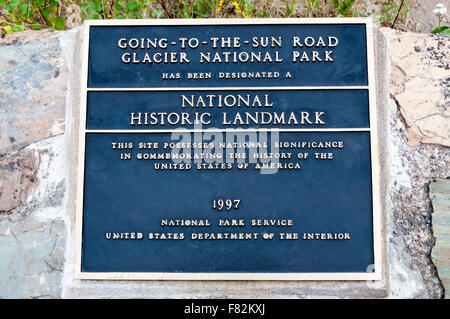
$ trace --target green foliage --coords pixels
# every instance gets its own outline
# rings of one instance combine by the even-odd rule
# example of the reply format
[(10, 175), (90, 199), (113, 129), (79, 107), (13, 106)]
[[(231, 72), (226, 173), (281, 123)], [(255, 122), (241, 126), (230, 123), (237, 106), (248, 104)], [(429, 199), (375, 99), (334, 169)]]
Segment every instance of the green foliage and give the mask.
[(67, 18), (61, 14), (61, 0), (0, 0), (0, 28), (7, 34), (14, 32), (22, 31), (26, 29), (40, 30), (42, 28), (50, 28), (58, 30), (61, 30), (65, 29), (65, 22)]
[[(66, 10), (68, 6), (78, 5), (80, 8), (81, 20), (92, 19), (147, 19), (170, 18), (238, 18), (301, 17), (360, 16), (364, 14), (356, 11), (358, 0), (288, 0), (278, 1), (256, 0), (0, 0), (0, 33), (10, 33), (29, 29), (38, 30), (48, 28), (59, 30), (67, 29), (67, 19), (72, 9)], [(385, 25), (393, 26), (397, 18), (406, 19), (408, 9), (407, 0), (383, 0), (380, 22)], [(446, 29), (440, 29), (436, 28), (434, 33), (443, 33), (450, 32)]]
[(447, 26), (442, 26), (438, 27), (434, 29), (433, 29), (431, 33), (433, 34), (437, 34), (450, 35), (450, 28)]
[(208, 18), (212, 12), (215, 12), (218, 1), (208, 1), (204, 0), (198, 1), (187, 1), (179, 1), (183, 3), (179, 8), (179, 16), (182, 18)]
[(290, 0), (285, 0), (285, 10), (284, 17), (287, 18), (291, 17), (293, 16), (298, 5), (298, 3), (296, 0), (288, 1)]
[(447, 26), (441, 26), (441, 24), (443, 17), (447, 10), (443, 5), (444, 4), (439, 3), (433, 11), (437, 16), (438, 18), (438, 27), (432, 30), (431, 34), (437, 34), (450, 35), (450, 28)]
[(315, 9), (319, 9), (320, 5), (320, 0), (306, 0), (307, 7), (306, 8), (306, 17), (311, 17), (313, 12)]
[(384, 8), (381, 12), (380, 19), (380, 23), (383, 25), (388, 26), (393, 28), (398, 18), (401, 17), (406, 22), (409, 7), (407, 1), (395, 0), (388, 0), (382, 4)]
[(82, 2), (80, 7), (81, 13), (83, 19), (112, 19), (110, 18), (119, 19), (140, 19), (147, 18), (153, 14), (153, 12), (149, 12), (148, 5), (150, 5), (152, 1), (144, 0), (133, 0), (129, 1), (121, 0), (117, 1), (111, 0), (106, 1), (104, 0), (89, 0)]
[(112, 0), (82, 0), (81, 6), (82, 16), (83, 19), (137, 19), (160, 18), (206, 18), (211, 17), (216, 10), (218, 1), (198, 0), (173, 0), (169, 1), (165, 0), (154, 1), (150, 0), (120, 0), (116, 1)]
[(332, 5), (334, 6), (335, 12), (335, 16), (339, 16), (348, 17), (353, 16), (352, 7), (355, 1), (356, 0), (331, 0)]

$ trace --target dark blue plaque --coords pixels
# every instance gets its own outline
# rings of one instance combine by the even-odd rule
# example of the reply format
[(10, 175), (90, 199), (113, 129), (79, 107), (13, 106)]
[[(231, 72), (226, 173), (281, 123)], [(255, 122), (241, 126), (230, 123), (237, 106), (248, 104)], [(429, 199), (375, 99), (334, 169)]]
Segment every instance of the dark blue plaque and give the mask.
[(370, 26), (365, 19), (335, 19), (332, 23), (290, 20), (285, 23), (262, 20), (246, 24), (244, 19), (225, 24), (222, 20), (201, 21), (198, 25), (176, 21), (167, 25), (124, 22), (92, 22), (88, 31), (85, 98), (81, 113), (81, 191), (78, 216), (83, 221), (80, 233), (80, 278), (177, 279), (356, 279), (379, 279), (379, 218), (374, 155), (376, 135), (372, 100)]
[[(89, 66), (88, 85), (93, 88), (109, 88), (176, 87), (180, 86), (189, 87), (277, 86), (360, 86), (368, 84), (367, 69), (366, 24), (284, 24), (270, 25), (270, 29), (265, 25), (248, 25), (243, 23), (230, 25), (148, 26), (92, 26), (90, 33)], [(256, 78), (242, 77), (229, 79), (219, 73), (268, 72), (280, 72), (279, 78)], [(185, 53), (189, 62), (179, 63), (171, 63), (167, 60), (153, 60), (154, 54), (177, 53), (176, 60), (180, 61), (180, 53)], [(188, 79), (188, 73), (213, 73), (211, 79)], [(180, 73), (182, 78), (169, 81), (160, 81), (163, 73), (173, 74)], [(153, 43), (147, 43), (147, 39), (154, 40), (168, 39), (160, 44), (166, 48), (154, 47)], [(247, 63), (238, 63), (248, 56), (234, 57), (234, 53), (244, 52), (249, 54)], [(189, 41), (184, 39), (198, 39), (198, 46), (194, 48), (189, 47)], [(200, 50), (212, 54), (201, 60)], [(334, 62), (327, 61), (326, 51), (333, 51), (328, 57)], [(233, 38), (240, 38), (239, 44), (234, 45)], [(313, 61), (313, 50), (318, 52), (317, 58)], [(291, 72), (293, 77), (285, 78), (286, 72)], [(126, 62), (130, 58), (130, 63), (124, 63), (122, 58), (125, 53)], [(145, 53), (149, 54), (149, 60), (145, 60)], [(255, 48), (254, 37), (259, 45)], [(295, 44), (293, 38), (300, 38)], [(299, 57), (294, 53), (300, 51)], [(296, 62), (292, 63), (295, 56)], [(312, 40), (305, 42), (307, 38)]]

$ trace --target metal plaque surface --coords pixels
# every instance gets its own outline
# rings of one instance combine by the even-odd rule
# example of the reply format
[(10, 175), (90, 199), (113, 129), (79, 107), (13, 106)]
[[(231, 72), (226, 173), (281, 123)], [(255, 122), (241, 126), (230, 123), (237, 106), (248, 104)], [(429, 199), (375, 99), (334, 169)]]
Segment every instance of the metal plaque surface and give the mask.
[(76, 276), (81, 279), (253, 280), (381, 280), (381, 247), (376, 118), (372, 27), (369, 19), (236, 19), (88, 21), (85, 27), (82, 96), (80, 111), (77, 209)]

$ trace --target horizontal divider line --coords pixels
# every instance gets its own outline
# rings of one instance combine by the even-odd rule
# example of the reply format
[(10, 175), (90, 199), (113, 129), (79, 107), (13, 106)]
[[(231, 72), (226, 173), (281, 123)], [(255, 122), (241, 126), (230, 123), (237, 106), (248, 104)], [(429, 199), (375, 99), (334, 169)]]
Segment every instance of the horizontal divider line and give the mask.
[(245, 129), (238, 128), (234, 129), (186, 129), (164, 130), (138, 130), (140, 129), (132, 130), (122, 130), (118, 129), (116, 130), (112, 129), (108, 130), (85, 130), (85, 133), (181, 133), (188, 132), (186, 133), (205, 132), (268, 132), (357, 132), (359, 131), (370, 132), (371, 128), (357, 128), (335, 129), (275, 129)]
[(368, 90), (370, 86), (295, 86), (277, 87), (272, 87), (200, 87), (181, 87), (159, 88), (87, 88), (87, 92), (97, 91), (101, 92), (106, 91), (228, 91), (235, 90), (239, 91), (246, 90), (308, 90)]

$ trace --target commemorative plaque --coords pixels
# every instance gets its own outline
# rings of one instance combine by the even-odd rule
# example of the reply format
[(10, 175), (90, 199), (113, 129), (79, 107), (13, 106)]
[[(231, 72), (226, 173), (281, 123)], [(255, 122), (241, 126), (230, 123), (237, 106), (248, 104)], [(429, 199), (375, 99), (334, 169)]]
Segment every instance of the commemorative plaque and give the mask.
[(77, 221), (76, 275), (81, 279), (249, 280), (376, 280), (381, 278), (381, 249), (374, 72), (371, 21), (364, 19), (201, 19), (187, 20), (90, 21), (85, 24), (82, 102), (80, 109)]

